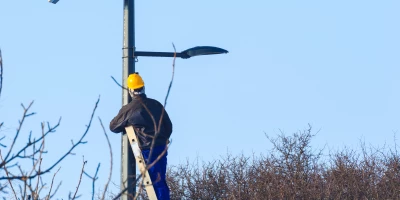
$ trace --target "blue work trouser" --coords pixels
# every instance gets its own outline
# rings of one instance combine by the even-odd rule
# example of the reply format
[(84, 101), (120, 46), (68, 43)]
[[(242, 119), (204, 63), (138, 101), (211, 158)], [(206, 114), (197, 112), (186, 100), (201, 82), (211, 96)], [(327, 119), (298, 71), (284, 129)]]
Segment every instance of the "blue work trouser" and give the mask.
[[(167, 152), (165, 152), (165, 153), (161, 158), (161, 159), (154, 164), (148, 171), (157, 196), (158, 200), (170, 200), (170, 193), (169, 188), (166, 182), (166, 178), (167, 156)], [(153, 163), (153, 161), (157, 159), (160, 154), (165, 150), (166, 146), (162, 145), (164, 146), (157, 146), (153, 148), (153, 150), (152, 155), (150, 160), (147, 158), (149, 158), (150, 150), (142, 150), (142, 153), (144, 158), (147, 165)]]

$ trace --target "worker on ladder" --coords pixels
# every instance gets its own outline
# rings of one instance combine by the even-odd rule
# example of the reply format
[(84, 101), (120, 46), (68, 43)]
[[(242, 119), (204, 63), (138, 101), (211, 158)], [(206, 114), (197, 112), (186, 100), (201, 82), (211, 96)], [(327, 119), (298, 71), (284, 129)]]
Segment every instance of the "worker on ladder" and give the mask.
[[(128, 104), (123, 106), (116, 117), (110, 122), (110, 130), (115, 133), (124, 132), (126, 126), (133, 126), (139, 142), (139, 146), (146, 164), (151, 164), (163, 153), (162, 157), (150, 168), (148, 170), (158, 200), (170, 200), (169, 188), (166, 182), (167, 153), (166, 149), (172, 130), (172, 123), (165, 109), (161, 103), (156, 100), (146, 97), (145, 90), (144, 81), (138, 73), (130, 74), (127, 80), (127, 85), (132, 101)], [(150, 151), (153, 146), (151, 158), (149, 158)]]

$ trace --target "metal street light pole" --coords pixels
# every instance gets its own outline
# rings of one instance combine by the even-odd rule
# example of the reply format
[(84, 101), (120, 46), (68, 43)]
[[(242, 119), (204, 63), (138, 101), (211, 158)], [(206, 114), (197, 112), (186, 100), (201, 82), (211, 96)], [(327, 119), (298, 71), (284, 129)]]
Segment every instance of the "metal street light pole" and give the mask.
[[(134, 0), (124, 0), (123, 29), (123, 70), (122, 77), (124, 88), (127, 88), (125, 79), (131, 74), (135, 72), (135, 54), (134, 56), (135, 48), (134, 9)], [(126, 134), (122, 134), (121, 143), (121, 182), (120, 189), (122, 192), (125, 188), (129, 189), (123, 193), (120, 200), (124, 200), (133, 199), (131, 195), (135, 196), (136, 184), (136, 164), (135, 160), (128, 138)], [(122, 96), (122, 104), (124, 105), (128, 104), (131, 100), (127, 90), (123, 89)]]

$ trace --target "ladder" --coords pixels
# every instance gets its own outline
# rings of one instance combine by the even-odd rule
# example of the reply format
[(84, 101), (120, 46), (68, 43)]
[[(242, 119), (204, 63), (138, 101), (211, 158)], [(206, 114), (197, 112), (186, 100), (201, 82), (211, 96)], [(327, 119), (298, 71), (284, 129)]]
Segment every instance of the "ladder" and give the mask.
[(125, 128), (127, 136), (131, 146), (136, 162), (139, 167), (139, 169), (143, 179), (142, 183), (147, 193), (149, 200), (157, 200), (157, 197), (148, 172), (146, 169), (146, 164), (142, 155), (142, 153), (139, 147), (138, 139), (135, 133), (133, 126), (129, 126)]

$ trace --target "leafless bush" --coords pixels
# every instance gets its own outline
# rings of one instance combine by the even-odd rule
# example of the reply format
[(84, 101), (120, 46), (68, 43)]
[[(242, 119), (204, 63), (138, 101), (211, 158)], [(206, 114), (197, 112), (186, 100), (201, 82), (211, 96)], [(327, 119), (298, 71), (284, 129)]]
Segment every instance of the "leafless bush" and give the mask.
[(284, 199), (400, 199), (400, 157), (396, 150), (385, 148), (378, 149), (361, 144), (362, 152), (358, 152), (345, 148), (339, 151), (331, 153), (323, 160), (321, 150), (313, 150), (310, 143), (314, 135), (310, 126), (307, 130), (297, 132), (285, 137), (283, 133), (274, 138), (267, 136), (274, 148), (266, 155), (255, 156), (251, 157), (242, 155), (235, 156), (228, 154), (221, 159), (210, 162), (199, 162), (182, 164), (177, 166), (170, 167), (168, 173), (168, 181), (171, 191), (171, 199)]

